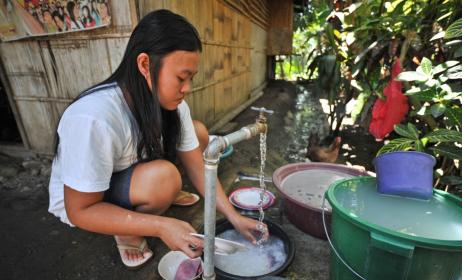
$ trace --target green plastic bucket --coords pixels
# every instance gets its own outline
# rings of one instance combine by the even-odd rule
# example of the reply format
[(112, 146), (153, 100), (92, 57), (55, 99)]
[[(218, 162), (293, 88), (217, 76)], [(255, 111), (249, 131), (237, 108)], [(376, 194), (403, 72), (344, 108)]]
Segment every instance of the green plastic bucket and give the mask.
[(327, 199), (332, 207), (332, 235), (329, 239), (332, 247), (330, 274), (330, 280), (362, 279), (375, 280), (381, 279), (386, 280), (408, 279), (413, 280), (462, 280), (462, 199), (436, 189), (429, 201), (381, 194), (376, 191), (376, 179), (372, 177), (357, 177), (339, 181), (333, 184), (326, 193)]

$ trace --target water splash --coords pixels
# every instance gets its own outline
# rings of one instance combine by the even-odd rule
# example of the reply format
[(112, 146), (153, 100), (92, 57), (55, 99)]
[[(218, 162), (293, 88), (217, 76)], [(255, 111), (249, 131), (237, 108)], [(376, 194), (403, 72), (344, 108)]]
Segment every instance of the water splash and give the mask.
[(215, 255), (215, 266), (225, 272), (235, 275), (245, 277), (250, 277), (264, 275), (272, 272), (280, 268), (285, 262), (287, 258), (287, 255), (284, 249), (284, 244), (282, 240), (275, 236), (270, 236), (264, 246), (254, 245), (235, 230), (231, 229), (219, 234), (218, 237), (229, 240), (238, 242), (245, 245), (249, 250), (243, 251), (239, 251), (231, 255)]

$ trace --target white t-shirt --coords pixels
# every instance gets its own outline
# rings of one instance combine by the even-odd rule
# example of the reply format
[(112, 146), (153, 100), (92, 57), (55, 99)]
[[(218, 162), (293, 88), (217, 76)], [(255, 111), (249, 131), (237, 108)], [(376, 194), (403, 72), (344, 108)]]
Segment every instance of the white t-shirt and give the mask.
[[(58, 153), (53, 162), (49, 190), (50, 199), (49, 212), (60, 218), (62, 222), (72, 225), (67, 216), (64, 205), (64, 184), (80, 192), (102, 192), (108, 189), (112, 173), (128, 168), (137, 161), (137, 145), (133, 131), (138, 129), (136, 122), (124, 98), (121, 90), (116, 83), (99, 86), (96, 91), (78, 100), (66, 109), (60, 121), (58, 128), (59, 140)], [(177, 107), (181, 122), (181, 138), (176, 149), (182, 151), (189, 151), (197, 148), (199, 144), (194, 128), (187, 103), (184, 101)]]

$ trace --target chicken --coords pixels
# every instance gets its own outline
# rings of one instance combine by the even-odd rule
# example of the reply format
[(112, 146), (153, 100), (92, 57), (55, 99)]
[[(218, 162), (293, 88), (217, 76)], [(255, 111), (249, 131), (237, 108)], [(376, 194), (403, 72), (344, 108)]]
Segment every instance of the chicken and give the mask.
[(309, 141), (307, 149), (307, 153), (306, 155), (311, 161), (316, 162), (320, 162), (335, 163), (338, 157), (341, 144), (341, 137), (337, 136), (329, 135), (325, 137), (321, 142), (319, 136), (315, 133), (311, 133), (309, 137)]

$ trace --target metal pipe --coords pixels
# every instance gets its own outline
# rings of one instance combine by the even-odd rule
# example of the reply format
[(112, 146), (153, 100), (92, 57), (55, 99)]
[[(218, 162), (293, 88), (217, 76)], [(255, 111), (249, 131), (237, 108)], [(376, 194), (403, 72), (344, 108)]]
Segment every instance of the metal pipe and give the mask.
[(214, 266), (214, 259), (213, 261), (215, 247), (214, 249), (215, 226), (216, 214), (216, 185), (217, 171), (218, 163), (214, 164), (209, 164), (205, 163), (205, 195), (204, 228), (205, 237), (204, 244), (204, 266), (203, 279), (208, 279), (212, 280), (215, 279)]
[(205, 236), (204, 245), (204, 266), (203, 279), (210, 280), (215, 279), (214, 264), (214, 252), (215, 248), (214, 243), (215, 236), (216, 210), (216, 193), (217, 171), (219, 162), (219, 158), (221, 154), (228, 146), (250, 138), (267, 131), (266, 119), (261, 113), (256, 123), (246, 126), (237, 131), (222, 137), (218, 136), (211, 141), (204, 152), (205, 170), (205, 187), (204, 232)]
[[(260, 181), (260, 178), (256, 176), (242, 175), (238, 175), (234, 181), (235, 183), (238, 182), (245, 180), (252, 181)], [(264, 180), (264, 182), (271, 183), (273, 182), (271, 178), (267, 177), (265, 177)]]

